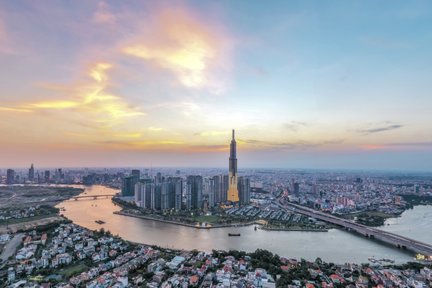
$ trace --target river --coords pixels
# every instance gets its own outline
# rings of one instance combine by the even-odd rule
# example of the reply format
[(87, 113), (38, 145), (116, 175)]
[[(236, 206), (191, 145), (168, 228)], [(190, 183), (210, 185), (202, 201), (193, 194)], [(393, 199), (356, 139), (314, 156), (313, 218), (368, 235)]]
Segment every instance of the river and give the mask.
[[(269, 231), (259, 230), (255, 231), (253, 226), (230, 228), (219, 228), (206, 230), (113, 214), (114, 211), (120, 211), (119, 207), (114, 205), (110, 198), (94, 200), (92, 199), (70, 200), (62, 202), (57, 206), (66, 208), (63, 214), (77, 224), (92, 230), (103, 228), (130, 241), (147, 244), (154, 244), (164, 247), (190, 250), (194, 249), (209, 251), (213, 249), (254, 251), (259, 248), (266, 249), (285, 257), (292, 258), (313, 260), (319, 257), (328, 262), (343, 263), (347, 262), (362, 263), (368, 262), (368, 257), (373, 256), (378, 259), (383, 258), (393, 259), (399, 264), (413, 259), (413, 254), (390, 247), (369, 239), (338, 229), (332, 229), (327, 232)], [(423, 219), (432, 219), (432, 206), (418, 206), (413, 209), (404, 212), (400, 218), (388, 220), (383, 228), (388, 231), (399, 233), (425, 242), (432, 243), (431, 222)], [(119, 191), (99, 185), (89, 186), (72, 185), (73, 187), (84, 188), (85, 195), (114, 194)], [(229, 232), (241, 233), (241, 237), (228, 237)], [(105, 224), (100, 225), (94, 222), (99, 219), (104, 220)]]

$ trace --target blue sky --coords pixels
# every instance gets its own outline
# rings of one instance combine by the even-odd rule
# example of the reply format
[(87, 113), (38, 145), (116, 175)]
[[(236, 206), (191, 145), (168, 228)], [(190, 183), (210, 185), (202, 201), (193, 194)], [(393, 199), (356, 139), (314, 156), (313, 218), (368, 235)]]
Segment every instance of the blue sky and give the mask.
[(431, 98), (432, 84), (432, 3), (428, 1), (280, 1), (172, 1), (144, 2), (94, 1), (70, 2), (48, 1), (11, 1), (0, 3), (0, 100), (1, 166), (27, 166), (31, 161), (43, 166), (154, 166), (225, 166), (231, 128), (237, 129), (239, 148), (239, 166), (251, 167), (322, 168), (432, 170)]

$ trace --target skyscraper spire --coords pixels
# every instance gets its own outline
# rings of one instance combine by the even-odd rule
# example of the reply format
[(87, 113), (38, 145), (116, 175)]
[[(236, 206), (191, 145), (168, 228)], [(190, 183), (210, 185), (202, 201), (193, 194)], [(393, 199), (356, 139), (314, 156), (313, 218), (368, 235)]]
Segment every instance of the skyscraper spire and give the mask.
[(234, 202), (238, 202), (239, 200), (238, 190), (237, 185), (237, 167), (236, 146), (235, 135), (235, 131), (233, 128), (232, 133), (232, 138), (230, 146), (229, 168), (229, 186), (228, 193), (227, 197), (228, 201)]

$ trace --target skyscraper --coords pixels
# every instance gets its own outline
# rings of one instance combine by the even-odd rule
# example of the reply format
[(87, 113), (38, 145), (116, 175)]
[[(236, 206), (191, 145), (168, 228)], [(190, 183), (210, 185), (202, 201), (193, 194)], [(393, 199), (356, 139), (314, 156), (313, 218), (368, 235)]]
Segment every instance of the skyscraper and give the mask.
[[(201, 209), (202, 207), (203, 182), (203, 180), (202, 176), (196, 175), (191, 175), (187, 177), (187, 183), (188, 187), (187, 196), (190, 196), (190, 205), (190, 209)], [(189, 199), (187, 199), (187, 205), (189, 200)]]
[(30, 181), (34, 181), (34, 167), (32, 163), (31, 166), (28, 172), (28, 180)]
[(140, 178), (140, 170), (136, 169), (135, 169), (131, 171), (131, 175), (135, 177), (137, 180), (137, 182)]
[(140, 171), (138, 170), (132, 170), (130, 175), (123, 178), (122, 189), (122, 196), (134, 196), (135, 186), (135, 185), (140, 179)]
[(44, 179), (45, 183), (50, 183), (51, 178), (50, 175), (50, 171), (48, 170), (47, 169), (44, 173)]
[(236, 149), (235, 132), (233, 128), (232, 133), (232, 138), (230, 146), (229, 168), (229, 185), (227, 195), (227, 200), (233, 202), (238, 202), (239, 200), (238, 186), (237, 173), (237, 166)]
[(7, 169), (7, 174), (6, 183), (7, 185), (11, 185), (15, 183), (15, 171), (12, 169)]
[(238, 179), (238, 183), (239, 199), (240, 205), (246, 205), (250, 203), (250, 179), (247, 177), (239, 177)]
[(122, 196), (134, 196), (134, 188), (137, 181), (134, 180), (137, 179), (133, 176), (126, 176), (123, 178), (122, 187)]

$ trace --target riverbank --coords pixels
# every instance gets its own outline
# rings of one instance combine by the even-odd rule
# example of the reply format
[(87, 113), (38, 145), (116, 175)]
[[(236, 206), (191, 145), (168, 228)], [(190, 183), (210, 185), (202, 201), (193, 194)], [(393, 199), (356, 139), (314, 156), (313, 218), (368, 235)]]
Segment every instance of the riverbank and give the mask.
[(258, 229), (269, 231), (288, 231), (307, 232), (328, 232), (329, 229), (327, 229), (323, 228), (323, 229), (314, 228), (290, 227), (285, 227), (287, 228), (279, 227), (267, 227), (263, 226)]
[(146, 215), (135, 214), (124, 211), (114, 211), (113, 214), (131, 217), (143, 219), (148, 220), (158, 221), (159, 222), (166, 223), (183, 226), (192, 228), (201, 229), (227, 228), (230, 227), (241, 227), (250, 226), (256, 224), (258, 224), (257, 221), (253, 221), (244, 223), (240, 223), (220, 224), (215, 224), (203, 226), (198, 225), (200, 224), (194, 224), (196, 225), (175, 221), (158, 218), (152, 216)]
[[(57, 206), (66, 208), (60, 213), (77, 224), (92, 230), (98, 230), (102, 228), (129, 241), (137, 243), (143, 243), (176, 249), (197, 250), (204, 251), (237, 249), (252, 252), (258, 249), (266, 248), (274, 253), (312, 260), (318, 257), (330, 262), (339, 263), (351, 262), (366, 263), (371, 255), (379, 258), (387, 258), (394, 259), (399, 263), (403, 263), (412, 259), (413, 255), (395, 249), (345, 231), (340, 229), (329, 229), (328, 233), (307, 233), (300, 231), (280, 232), (276, 231), (254, 230), (253, 226), (241, 227), (232, 227), (217, 229), (198, 229), (175, 224), (163, 223), (159, 221), (142, 219), (135, 217), (123, 217), (112, 213), (122, 208), (107, 198), (95, 200), (65, 201)], [(98, 185), (86, 186), (76, 185), (72, 187), (84, 188), (87, 195), (115, 194), (119, 191)], [(227, 233), (240, 233), (242, 237), (228, 237)], [(424, 221), (425, 227), (421, 231), (428, 231), (431, 223)], [(94, 222), (102, 219), (107, 223), (100, 225)], [(352, 247), (357, 247), (353, 251)]]

